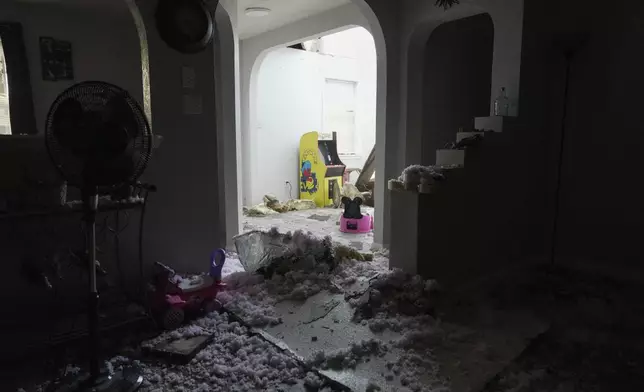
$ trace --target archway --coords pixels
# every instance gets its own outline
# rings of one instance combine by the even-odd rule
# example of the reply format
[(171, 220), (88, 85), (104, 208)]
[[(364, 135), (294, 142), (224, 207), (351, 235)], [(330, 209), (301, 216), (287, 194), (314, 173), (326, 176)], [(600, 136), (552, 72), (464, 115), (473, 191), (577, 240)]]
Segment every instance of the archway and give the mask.
[[(356, 0), (353, 4), (342, 6), (333, 13), (328, 12), (318, 18), (295, 22), (296, 27), (286, 27), (268, 33), (260, 39), (251, 38), (243, 41), (240, 56), (241, 99), (242, 121), (242, 145), (243, 188), (242, 192), (244, 205), (250, 204), (254, 196), (250, 186), (255, 169), (259, 163), (256, 159), (258, 155), (251, 142), (257, 129), (257, 119), (254, 114), (252, 97), (257, 95), (257, 75), (261, 64), (268, 52), (276, 47), (287, 46), (314, 37), (338, 31), (349, 26), (361, 26), (370, 31), (373, 36), (377, 51), (376, 146), (376, 172), (385, 173), (385, 149), (387, 70), (385, 39), (379, 22), (374, 13), (364, 0)], [(376, 218), (375, 243), (385, 244), (385, 229), (387, 225), (385, 203), (387, 195), (385, 191), (386, 176), (376, 176), (375, 200), (376, 204)]]
[(422, 143), (417, 142), (422, 139), (423, 119), (425, 110), (424, 103), (425, 48), (432, 32), (444, 23), (487, 13), (492, 20), (494, 31), (493, 60), (491, 75), (491, 92), (489, 103), (491, 114), (494, 98), (500, 88), (505, 86), (512, 101), (510, 116), (517, 116), (519, 109), (519, 86), (523, 23), (523, 2), (516, 2), (501, 5), (488, 0), (477, 0), (466, 4), (461, 4), (447, 11), (435, 7), (430, 2), (419, 4), (407, 26), (409, 37), (405, 59), (407, 90), (405, 95), (404, 146), (405, 165), (417, 164), (423, 160), (423, 152)]
[(436, 161), (436, 151), (446, 144), (456, 141), (458, 129), (469, 131), (474, 130), (474, 117), (486, 117), (489, 113), (489, 102), (491, 94), (492, 62), (494, 34), (494, 28), (490, 14), (481, 14), (441, 24), (432, 32), (426, 44), (423, 81), (423, 103), (422, 136), (420, 140), (421, 150), (420, 165), (434, 165)]
[(136, 27), (140, 43), (141, 61), (142, 89), (143, 105), (145, 113), (149, 120), (151, 121), (152, 115), (152, 108), (150, 86), (150, 78), (149, 53), (147, 35), (146, 29), (143, 18), (137, 5), (135, 0), (124, 0), (131, 14)]

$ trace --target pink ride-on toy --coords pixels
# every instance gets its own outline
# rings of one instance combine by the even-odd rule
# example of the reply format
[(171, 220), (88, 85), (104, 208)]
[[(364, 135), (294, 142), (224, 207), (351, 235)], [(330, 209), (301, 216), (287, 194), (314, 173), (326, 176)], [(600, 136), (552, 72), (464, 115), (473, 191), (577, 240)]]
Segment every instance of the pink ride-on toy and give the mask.
[(373, 229), (373, 217), (368, 214), (363, 215), (360, 208), (363, 200), (359, 197), (352, 200), (347, 197), (343, 197), (342, 202), (346, 208), (340, 219), (340, 231), (345, 233), (362, 234), (371, 232)]
[(196, 315), (216, 311), (221, 308), (221, 304), (216, 298), (218, 292), (226, 287), (221, 280), (222, 269), (226, 258), (224, 249), (217, 249), (211, 255), (209, 275), (198, 275), (187, 278), (182, 278), (172, 268), (160, 263), (155, 263), (160, 272), (156, 275), (153, 305), (164, 329), (170, 330), (178, 328), (184, 321), (187, 315)]

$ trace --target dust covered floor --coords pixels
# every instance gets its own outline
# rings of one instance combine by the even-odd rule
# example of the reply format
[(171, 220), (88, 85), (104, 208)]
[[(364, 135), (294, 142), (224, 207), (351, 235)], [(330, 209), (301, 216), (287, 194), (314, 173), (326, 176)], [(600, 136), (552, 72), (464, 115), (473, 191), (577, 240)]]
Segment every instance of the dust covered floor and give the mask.
[(346, 387), (352, 391), (451, 392), (472, 391), (499, 392), (558, 391), (644, 391), (644, 341), (640, 335), (644, 325), (643, 289), (638, 285), (607, 279), (590, 273), (537, 266), (509, 272), (460, 293), (443, 293), (435, 282), (389, 269), (387, 252), (375, 252), (373, 262), (344, 260), (332, 269), (325, 265), (294, 269), (282, 275), (265, 276), (238, 271), (225, 278), (229, 288), (218, 297), (229, 311), (241, 319), (241, 323), (225, 314), (212, 313), (177, 330), (164, 333), (147, 344), (206, 335), (212, 335), (214, 340), (186, 366), (151, 359), (141, 354), (140, 347), (126, 348), (109, 363), (114, 368), (133, 363), (141, 367), (145, 376), (144, 392), (267, 391), (336, 391)]
[(433, 313), (439, 305), (434, 297), (439, 294), (433, 282), (397, 271), (389, 271), (387, 254), (377, 253), (373, 262), (345, 260), (331, 272), (323, 268), (289, 272), (284, 276), (265, 277), (241, 273), (228, 278), (229, 290), (220, 297), (224, 305), (249, 324), (262, 329), (279, 341), (280, 345), (329, 378), (355, 391), (471, 391), (480, 390), (526, 348), (529, 342), (547, 329), (547, 324), (529, 312), (510, 312), (486, 308), (480, 304), (465, 318)]
[(644, 328), (644, 288), (639, 282), (613, 279), (591, 272), (561, 268), (540, 267), (531, 271), (530, 276), (508, 276), (487, 292), (489, 296), (486, 300), (498, 307), (508, 308), (529, 307), (543, 318), (551, 320), (552, 326), (549, 331), (532, 342), (522, 355), (485, 387), (484, 392), (511, 392), (544, 391), (567, 392), (644, 391), (644, 338), (641, 332)]
[[(257, 230), (267, 231), (274, 227), (278, 228), (280, 232), (284, 233), (290, 231), (302, 230), (305, 232), (311, 232), (317, 237), (322, 238), (326, 236), (330, 236), (334, 242), (351, 247), (359, 251), (370, 252), (374, 246), (374, 240), (373, 233), (357, 234), (342, 233), (339, 229), (339, 219), (344, 210), (332, 208), (321, 208), (312, 210), (295, 211), (279, 214), (275, 214), (262, 217), (256, 217), (242, 216), (242, 233)], [(374, 215), (374, 209), (369, 207), (362, 207), (363, 214), (367, 214)]]

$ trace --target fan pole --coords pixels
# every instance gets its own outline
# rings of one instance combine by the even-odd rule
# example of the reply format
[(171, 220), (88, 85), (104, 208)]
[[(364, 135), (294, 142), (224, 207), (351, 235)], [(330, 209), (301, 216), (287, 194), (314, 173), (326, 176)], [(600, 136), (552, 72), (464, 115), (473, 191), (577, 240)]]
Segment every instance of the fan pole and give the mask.
[(98, 198), (96, 188), (90, 191), (85, 201), (85, 217), (87, 228), (88, 263), (89, 281), (88, 314), (88, 322), (90, 374), (90, 381), (95, 382), (99, 379), (100, 375), (99, 355), (98, 348), (99, 347), (98, 334), (99, 327), (98, 322), (99, 311), (98, 307), (99, 297), (97, 286), (96, 269), (96, 216), (98, 205)]

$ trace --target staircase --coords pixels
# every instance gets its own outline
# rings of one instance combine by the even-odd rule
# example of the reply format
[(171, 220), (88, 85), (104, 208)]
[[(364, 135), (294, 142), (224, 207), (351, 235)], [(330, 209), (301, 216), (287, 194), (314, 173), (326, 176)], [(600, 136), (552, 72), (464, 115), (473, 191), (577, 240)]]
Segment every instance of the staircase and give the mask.
[[(527, 151), (521, 146), (530, 136), (514, 117), (485, 117), (475, 119), (475, 128), (484, 132), (458, 132), (455, 144), (437, 151), (434, 169), (443, 173), (445, 179), (432, 185), (430, 194), (404, 190), (391, 190), (391, 223), (390, 267), (438, 280), (444, 286), (455, 287), (496, 271), (515, 259), (527, 257), (526, 253), (538, 252), (541, 247), (544, 234), (538, 210), (533, 208), (535, 201), (532, 196), (530, 176), (534, 168), (536, 148)], [(459, 150), (453, 147), (464, 141), (468, 146)]]

